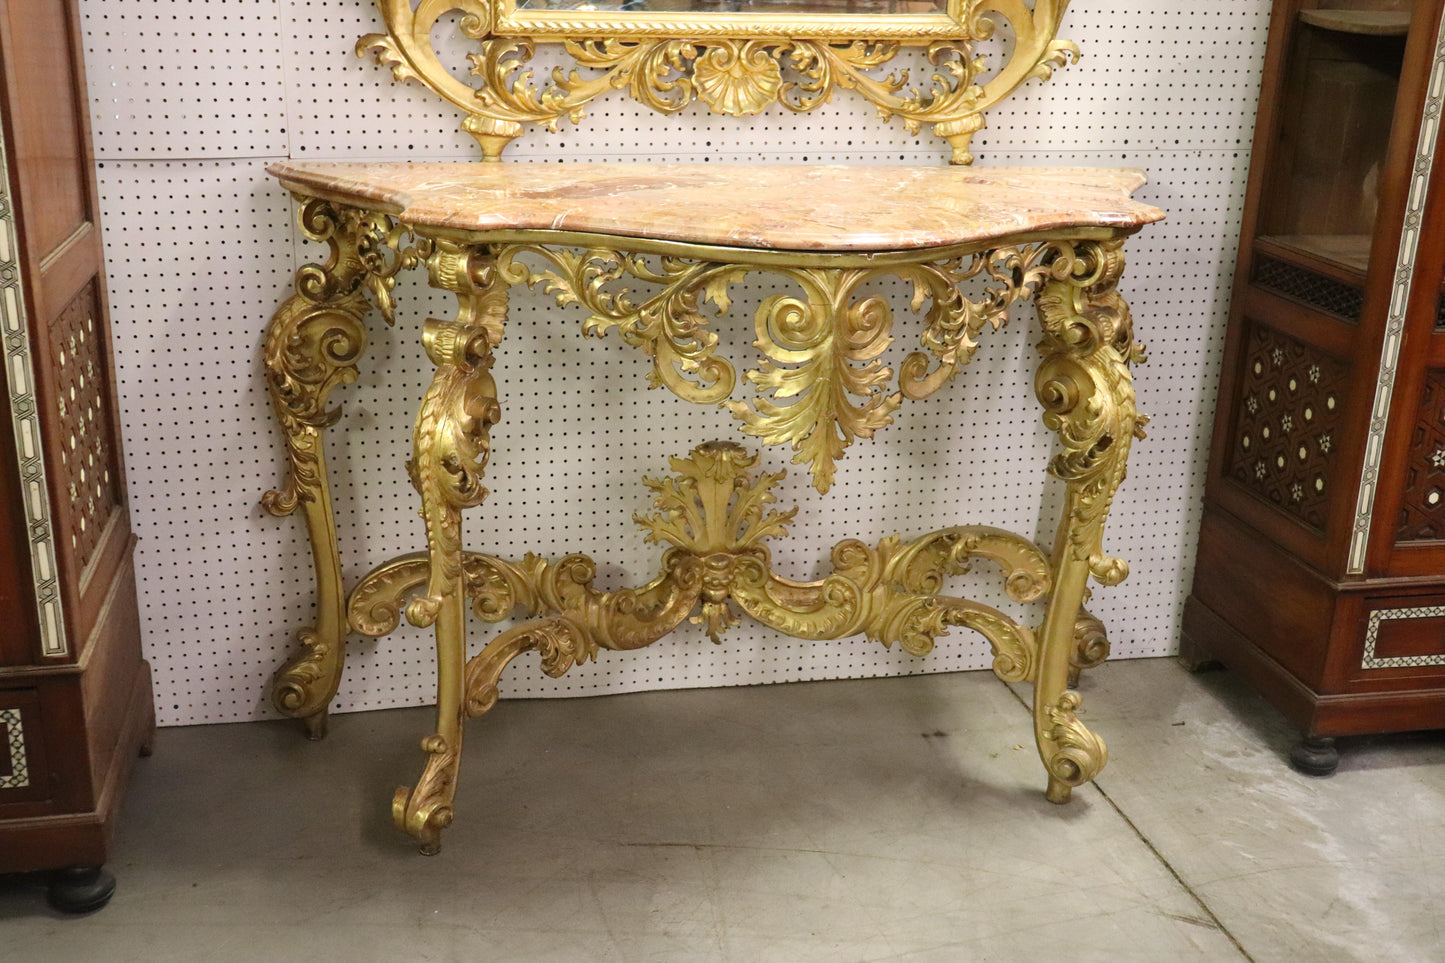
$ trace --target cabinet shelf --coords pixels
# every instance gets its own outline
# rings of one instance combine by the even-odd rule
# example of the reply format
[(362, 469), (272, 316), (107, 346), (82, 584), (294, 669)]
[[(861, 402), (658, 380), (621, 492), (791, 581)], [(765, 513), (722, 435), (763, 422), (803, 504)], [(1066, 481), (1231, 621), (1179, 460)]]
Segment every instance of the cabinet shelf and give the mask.
[(1257, 238), (1273, 253), (1286, 256), (1292, 253), (1302, 254), (1314, 262), (1322, 261), (1343, 270), (1337, 273), (1340, 279), (1362, 284), (1367, 271), (1372, 237), (1366, 234), (1277, 234), (1273, 235), (1261, 235)]
[(1303, 23), (1322, 29), (1340, 33), (1375, 36), (1402, 37), (1408, 33), (1411, 14), (1407, 11), (1373, 10), (1336, 10), (1312, 9), (1299, 11), (1299, 17)]

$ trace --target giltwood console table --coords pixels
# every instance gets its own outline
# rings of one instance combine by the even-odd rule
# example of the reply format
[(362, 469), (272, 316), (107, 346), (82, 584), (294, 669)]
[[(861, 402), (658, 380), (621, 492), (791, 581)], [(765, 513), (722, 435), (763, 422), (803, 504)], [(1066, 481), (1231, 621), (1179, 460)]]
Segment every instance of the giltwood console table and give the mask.
[[(339, 681), (346, 631), (385, 636), (401, 619), (437, 628), (438, 720), (419, 783), (394, 798), (395, 821), (433, 853), (452, 812), (464, 723), (495, 705), (502, 668), (531, 649), (552, 677), (600, 652), (649, 646), (691, 616), (716, 639), (743, 614), (799, 639), (861, 636), (923, 655), (951, 625), (971, 628), (988, 638), (1001, 679), (1034, 682), (1034, 730), (1052, 801), (1063, 802), (1106, 763), (1105, 744), (1081, 724), (1068, 676), (1108, 654), (1102, 626), (1083, 609), (1088, 577), (1110, 586), (1127, 576), (1127, 564), (1103, 552), (1102, 531), (1133, 440), (1146, 420), (1136, 409), (1129, 365), (1143, 358), (1118, 289), (1125, 237), (1163, 214), (1129, 198), (1144, 176), (1129, 170), (924, 168), (737, 165), (276, 164), (270, 171), (298, 197), (304, 232), (331, 245), (329, 260), (298, 271), (296, 292), (275, 315), (264, 348), (270, 388), (290, 453), (291, 475), (264, 502), (277, 515), (303, 510), (319, 579), (317, 621), (277, 680), (274, 701), (320, 736)], [(642, 588), (598, 591), (589, 557), (503, 559), (462, 550), (461, 512), (484, 501), (483, 471), (503, 405), (493, 374), (493, 351), (504, 336), (509, 286), (521, 284), (583, 308), (587, 334), (617, 333), (653, 359), (651, 381), (692, 402), (727, 405), (747, 433), (770, 445), (788, 444), (823, 493), (848, 445), (888, 425), (897, 406), (936, 393), (971, 359), (984, 328), (1001, 326), (1015, 301), (1033, 299), (1043, 330), (1034, 390), (1061, 445), (1048, 470), (1066, 484), (1063, 516), (1052, 552), (1017, 534), (978, 525), (834, 546), (832, 574), (814, 583), (773, 574), (765, 541), (784, 535), (795, 512), (772, 509), (777, 474), (754, 471), (759, 459), (734, 443), (711, 442), (671, 461), (672, 477), (645, 480), (658, 510), (634, 518), (665, 550), (658, 576)], [(331, 390), (354, 379), (368, 338), (363, 319), (373, 303), (392, 322), (394, 275), (424, 263), (431, 284), (456, 294), (456, 318), (426, 321), (421, 338), (437, 370), (416, 418), (411, 476), (421, 496), (427, 547), (374, 568), (345, 598), (323, 448)], [(710, 313), (728, 310), (728, 286), (755, 272), (783, 278), (799, 293), (767, 297), (755, 315), (759, 361), (744, 375), (755, 397), (739, 401), (739, 377), (708, 326)], [(984, 604), (940, 594), (944, 579), (979, 559), (998, 565), (1012, 599), (1047, 603), (1037, 632)], [(892, 276), (912, 285), (921, 345), (894, 372), (879, 359), (893, 337), (894, 317), (887, 299), (859, 292), (871, 280)], [(527, 617), (466, 660), (467, 604), (487, 621)], [(961, 286), (974, 277), (986, 282), (976, 301)], [(657, 292), (645, 296), (624, 290), (639, 281)]]

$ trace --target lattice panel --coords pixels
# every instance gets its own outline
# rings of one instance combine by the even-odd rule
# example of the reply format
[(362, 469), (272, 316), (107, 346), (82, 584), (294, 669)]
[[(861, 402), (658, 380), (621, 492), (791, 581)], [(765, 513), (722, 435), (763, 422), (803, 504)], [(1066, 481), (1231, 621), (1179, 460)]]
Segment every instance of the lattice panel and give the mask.
[(9, 790), (25, 788), (31, 783), (22, 717), (19, 708), (2, 708), (0, 712), (0, 742), (0, 790)]
[[(96, 126), (106, 250), (146, 647), (163, 725), (269, 716), (264, 685), (312, 614), (311, 563), (302, 523), (263, 515), (256, 501), (280, 479), (282, 452), (264, 391), (258, 354), (265, 325), (300, 264), (321, 254), (294, 234), (290, 201), (263, 172), (269, 159), (475, 159), (454, 111), (350, 53), (355, 38), (379, 24), (366, 0), (167, 4), (141, 0), (81, 0), (94, 112), (134, 103), (124, 122)], [(1085, 47), (1085, 59), (995, 110), (974, 145), (983, 164), (1141, 166), (1154, 181), (1140, 196), (1170, 213), (1131, 242), (1124, 288), (1151, 356), (1137, 377), (1141, 408), (1154, 419), (1132, 462), (1106, 541), (1134, 570), (1123, 587), (1098, 590), (1089, 608), (1106, 621), (1117, 657), (1172, 654), (1189, 579), (1268, 10), (1263, 0), (1191, 4), (1075, 0), (1062, 33)], [(487, 479), (493, 496), (465, 522), (468, 548), (505, 555), (586, 551), (600, 560), (599, 587), (636, 583), (654, 572), (658, 556), (630, 519), (650, 503), (640, 481), (706, 438), (745, 439), (730, 416), (645, 389), (646, 358), (615, 339), (583, 339), (578, 314), (516, 289), (508, 335), (496, 363), (504, 410)], [(774, 547), (778, 570), (797, 579), (822, 575), (832, 542), (984, 521), (1051, 541), (1058, 494), (1041, 473), (1053, 446), (1029, 386), (1037, 337), (1026, 307), (1006, 330), (988, 335), (973, 365), (934, 399), (905, 405), (892, 425), (848, 450), (831, 493), (818, 497), (785, 449), (766, 449), (761, 470), (790, 469), (778, 500), (802, 506), (793, 535)], [(812, 115), (775, 111), (739, 122), (693, 110), (666, 119), (619, 96), (598, 103), (580, 127), (529, 133), (511, 148), (520, 162), (752, 159), (780, 162), (942, 163), (942, 142), (878, 123), (867, 103), (843, 94)], [(422, 319), (448, 316), (454, 306), (412, 275), (398, 285), (402, 313), (394, 330), (374, 318), (360, 382), (336, 393), (343, 410), (329, 447), (346, 578), (424, 541), (405, 467), (413, 411), (432, 369), (418, 345)], [(563, 695), (987, 668), (990, 657), (982, 639), (957, 630), (924, 660), (858, 640), (801, 643), (743, 624), (715, 647), (693, 628), (641, 652), (608, 654), (554, 682), (522, 658), (504, 678), (503, 697)], [(379, 642), (352, 639), (337, 710), (429, 703), (434, 662), (429, 634), (407, 627)], [(752, 309), (782, 287), (755, 276), (740, 291), (720, 336), (736, 363), (752, 364)], [(177, 54), (161, 73), (128, 71), (125, 65), (162, 43), (212, 51), (210, 61)], [(152, 109), (161, 79), (188, 118), (183, 137)], [(955, 590), (1009, 609), (983, 565)], [(897, 290), (894, 365), (918, 335)], [(226, 13), (231, 43), (202, 17)], [(473, 622), (473, 649), (498, 629)], [(1011, 608), (1032, 623), (1041, 613)]]
[(1445, 538), (1445, 372), (1437, 369), (1427, 372), (1417, 423), (1412, 433), (1405, 477), (1405, 488), (1396, 536), (1399, 541), (1435, 540)]
[(1350, 285), (1274, 258), (1260, 255), (1255, 258), (1254, 283), (1348, 321), (1358, 321), (1363, 304), (1363, 289), (1355, 285)]
[(117, 454), (108, 408), (110, 395), (106, 372), (103, 333), (97, 325), (98, 302), (93, 280), (65, 307), (50, 329), (50, 357), (61, 446), (60, 480), (68, 492), (69, 502), (65, 507), (66, 537), (81, 569), (87, 565), (120, 498)]
[(1237, 483), (1317, 530), (1323, 530), (1327, 505), (1333, 490), (1333, 471), (1339, 444), (1338, 433), (1347, 368), (1328, 355), (1268, 327), (1253, 324), (1247, 344), (1229, 474)]

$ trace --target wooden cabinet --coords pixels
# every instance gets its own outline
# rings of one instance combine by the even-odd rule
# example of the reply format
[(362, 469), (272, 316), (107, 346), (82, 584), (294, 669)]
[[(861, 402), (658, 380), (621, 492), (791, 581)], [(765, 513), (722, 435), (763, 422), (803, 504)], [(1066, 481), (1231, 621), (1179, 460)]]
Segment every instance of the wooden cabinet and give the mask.
[(50, 891), (59, 906), (82, 910), (103, 903), (112, 884), (97, 869), (107, 858), (110, 833), (127, 775), (154, 730), (149, 669), (141, 655), (133, 556), (112, 362), (101, 244), (76, 7), (66, 0), (3, 0), (0, 4), (0, 255), (0, 341), (6, 390), (0, 400), (0, 872), (70, 869)]
[(1445, 196), (1445, 158), (1438, 155), (1445, 63), (1440, 0), (1277, 0), (1274, 8), (1214, 431), (1195, 580), (1185, 609), (1183, 651), (1186, 662), (1221, 661), (1244, 677), (1300, 727), (1306, 737), (1292, 758), (1305, 771), (1332, 772), (1338, 758), (1333, 736), (1445, 727)]

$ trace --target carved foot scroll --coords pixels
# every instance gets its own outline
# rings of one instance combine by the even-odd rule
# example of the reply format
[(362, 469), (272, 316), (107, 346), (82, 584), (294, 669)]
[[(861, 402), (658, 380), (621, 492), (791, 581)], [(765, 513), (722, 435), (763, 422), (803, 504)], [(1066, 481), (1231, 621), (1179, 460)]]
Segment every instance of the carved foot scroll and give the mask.
[(296, 275), (296, 291), (275, 314), (269, 328), (263, 355), (272, 405), (283, 429), (290, 467), (281, 487), (265, 494), (262, 505), (272, 515), (290, 515), (300, 506), (305, 517), (313, 553), (317, 582), (317, 622), (298, 633), (304, 649), (279, 670), (273, 684), (273, 701), (280, 712), (304, 719), (313, 739), (325, 733), (327, 707), (337, 691), (342, 666), (345, 623), (341, 572), (322, 433), (339, 415), (327, 405), (333, 388), (357, 379), (357, 361), (368, 343), (364, 318), (370, 308), (368, 292), (390, 322), (394, 314), (390, 293), (396, 272), (415, 263), (415, 254), (399, 248), (404, 233), (385, 217), (308, 198), (299, 211), (300, 226), (310, 239), (327, 242), (331, 251), (326, 263), (304, 265)]
[(1115, 585), (1129, 574), (1127, 564), (1102, 552), (1103, 529), (1114, 494), (1124, 477), (1129, 448), (1148, 420), (1136, 411), (1130, 364), (1144, 360), (1142, 348), (1133, 342), (1131, 314), (1115, 286), (1124, 268), (1121, 238), (1113, 241), (1080, 243), (1071, 250), (1063, 248), (1052, 263), (1053, 275), (1036, 300), (1043, 333), (1035, 389), (1044, 409), (1044, 423), (1058, 433), (1062, 449), (1050, 463), (1049, 472), (1065, 483), (1064, 511), (1053, 552), (1055, 586), (1039, 636), (1039, 667), (1035, 685), (1034, 714), (1038, 750), (1049, 775), (1046, 797), (1057, 804), (1068, 800), (1072, 788), (1092, 780), (1107, 762), (1106, 745), (1077, 718), (1082, 698), (1066, 688), (1072, 666), (1099, 653), (1097, 642), (1090, 643), (1092, 617), (1081, 611), (1090, 575), (1102, 585)]

